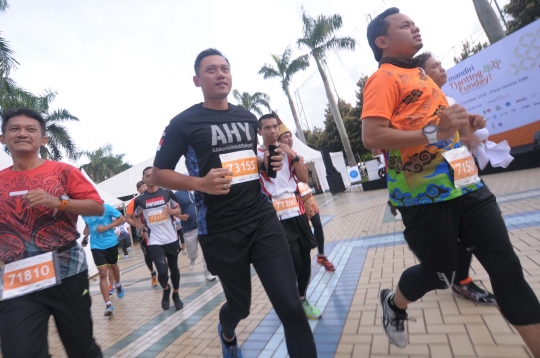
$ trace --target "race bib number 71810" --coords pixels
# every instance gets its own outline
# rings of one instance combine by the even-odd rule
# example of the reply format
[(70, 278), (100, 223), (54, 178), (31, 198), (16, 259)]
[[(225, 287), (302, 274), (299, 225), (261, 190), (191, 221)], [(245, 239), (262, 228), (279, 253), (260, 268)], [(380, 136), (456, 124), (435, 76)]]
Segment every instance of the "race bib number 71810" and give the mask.
[(233, 174), (231, 185), (253, 180), (258, 180), (259, 178), (257, 162), (257, 158), (255, 154), (252, 150), (241, 150), (243, 151), (231, 152), (233, 153), (220, 154), (220, 158), (223, 168), (230, 170)]
[(43, 254), (14, 262), (6, 265), (3, 269), (0, 276), (0, 299), (3, 300), (24, 295), (56, 285), (62, 282), (58, 273), (57, 266), (58, 266), (56, 252), (49, 252)]

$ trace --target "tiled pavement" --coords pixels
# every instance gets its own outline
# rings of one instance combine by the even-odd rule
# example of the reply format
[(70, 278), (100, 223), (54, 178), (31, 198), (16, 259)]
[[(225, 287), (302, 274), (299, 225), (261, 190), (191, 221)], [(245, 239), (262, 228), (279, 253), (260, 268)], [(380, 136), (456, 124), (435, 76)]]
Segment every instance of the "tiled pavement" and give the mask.
[[(378, 294), (381, 287), (394, 287), (405, 268), (416, 263), (415, 258), (404, 244), (401, 221), (395, 219), (388, 213), (385, 190), (361, 192), (355, 189), (349, 194), (317, 196), (325, 226), (326, 252), (338, 269), (331, 275), (314, 263), (312, 279), (308, 293), (309, 300), (323, 311), (323, 319), (311, 322), (320, 357), (435, 357), (531, 357), (520, 338), (501, 316), (497, 308), (481, 306), (456, 298), (448, 290), (433, 292), (409, 307), (409, 315), (417, 320), (408, 322), (409, 344), (404, 350), (390, 345), (381, 328)], [(151, 287), (148, 272), (136, 247), (133, 258), (121, 262), (126, 293), (122, 300), (112, 298), (117, 312), (110, 320), (103, 317), (103, 304), (96, 283), (92, 283), (94, 331), (97, 340), (107, 357), (220, 357), (221, 350), (216, 328), (219, 308), (224, 301), (220, 283), (208, 283), (204, 279), (200, 260), (193, 271), (189, 271), (187, 257), (180, 256), (181, 275), (181, 296), (186, 304), (182, 312), (164, 311), (160, 308), (161, 291)], [(485, 181), (497, 196), (515, 249), (522, 263), (526, 277), (536, 294), (540, 295), (540, 168), (483, 177)], [(286, 357), (283, 330), (255, 273), (252, 278), (253, 288), (252, 309), (249, 317), (240, 323), (237, 332), (245, 357)], [(489, 277), (477, 262), (473, 260), (472, 275), (476, 282), (490, 289)], [(65, 356), (51, 319), (50, 350), (54, 357)]]

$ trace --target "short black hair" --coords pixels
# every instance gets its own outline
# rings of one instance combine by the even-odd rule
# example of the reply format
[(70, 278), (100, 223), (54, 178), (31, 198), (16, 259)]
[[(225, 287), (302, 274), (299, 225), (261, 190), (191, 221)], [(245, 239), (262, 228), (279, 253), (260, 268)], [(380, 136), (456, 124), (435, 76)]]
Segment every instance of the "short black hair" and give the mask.
[(425, 70), (425, 65), (428, 59), (434, 57), (432, 53), (430, 52), (424, 52), (419, 55), (418, 55), (414, 58), (419, 60), (419, 64), (418, 66)]
[(21, 107), (14, 109), (8, 109), (2, 113), (2, 121), (1, 128), (2, 134), (4, 134), (9, 120), (14, 117), (19, 116), (25, 116), (34, 119), (39, 122), (42, 131), (42, 135), (45, 136), (46, 132), (46, 125), (45, 121), (41, 115), (37, 112), (28, 108)]
[(137, 190), (143, 185), (145, 185), (145, 184), (142, 180), (138, 182), (137, 182), (136, 186)]
[(374, 54), (374, 56), (377, 62), (381, 61), (382, 55), (382, 49), (377, 46), (375, 40), (380, 36), (387, 35), (389, 24), (386, 20), (388, 16), (396, 14), (400, 12), (399, 8), (393, 7), (389, 8), (380, 14), (375, 17), (369, 24), (367, 30), (367, 34), (368, 42)]
[(277, 117), (273, 114), (269, 113), (271, 114), (266, 114), (262, 116), (258, 119), (258, 125), (260, 131), (262, 128), (262, 121), (268, 119), (274, 118), (277, 122)]
[(144, 176), (146, 171), (151, 169), (154, 167), (150, 166), (147, 166), (147, 167), (143, 169), (142, 174), (143, 178)]
[(227, 62), (230, 66), (229, 60), (218, 50), (214, 48), (208, 48), (197, 55), (194, 66), (195, 73), (198, 77), (200, 73), (199, 71), (201, 62), (204, 58), (209, 56), (216, 55), (223, 57)]

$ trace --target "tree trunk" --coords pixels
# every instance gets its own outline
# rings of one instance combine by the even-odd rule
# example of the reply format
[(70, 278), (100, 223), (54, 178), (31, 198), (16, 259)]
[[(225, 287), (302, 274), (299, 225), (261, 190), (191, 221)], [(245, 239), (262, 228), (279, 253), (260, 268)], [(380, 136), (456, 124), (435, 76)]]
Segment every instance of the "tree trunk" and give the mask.
[(486, 0), (472, 0), (480, 22), (491, 44), (505, 37), (506, 35), (497, 17), (495, 12), (490, 3)]
[(291, 96), (289, 90), (288, 86), (284, 88), (284, 89), (288, 99), (290, 107), (292, 112), (296, 127), (297, 134), (299, 139), (305, 144), (307, 144), (305, 138), (299, 118), (295, 107)]
[(341, 138), (342, 144), (343, 145), (349, 166), (356, 167), (357, 165), (349, 140), (348, 136), (341, 117), (337, 104), (331, 91), (329, 83), (325, 73), (323, 69), (319, 59), (315, 56), (314, 56), (318, 69), (322, 78), (331, 111), (339, 133)]

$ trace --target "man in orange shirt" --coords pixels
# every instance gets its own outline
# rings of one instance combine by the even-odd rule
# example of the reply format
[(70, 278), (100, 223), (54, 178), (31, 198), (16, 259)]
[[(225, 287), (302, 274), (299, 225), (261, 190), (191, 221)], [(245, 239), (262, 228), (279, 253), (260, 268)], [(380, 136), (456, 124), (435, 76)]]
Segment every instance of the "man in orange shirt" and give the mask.
[(482, 116), (468, 114), (464, 107), (457, 105), (449, 106), (446, 98), (437, 85), (424, 72), (413, 57), (423, 46), (419, 29), (409, 17), (399, 13), (399, 9), (391, 8), (374, 18), (367, 28), (368, 43), (381, 67), (368, 80), (364, 89), (363, 126), (363, 142), (367, 149), (383, 148), (388, 151), (388, 189), (391, 202), (402, 214), (406, 241), (421, 263), (408, 268), (403, 272), (395, 292), (384, 288), (380, 295), (383, 310), (382, 321), (384, 330), (391, 341), (399, 347), (406, 347), (407, 337), (404, 323), (407, 318), (406, 309), (409, 303), (416, 301), (432, 290), (450, 288), (455, 274), (458, 237), (473, 253), (489, 274), (496, 299), (502, 314), (515, 327), (535, 356), (540, 356), (540, 303), (524, 278), (521, 264), (513, 249), (495, 197), (480, 180), (473, 158), (460, 140), (460, 136), (470, 136), (478, 129), (485, 127), (485, 120)]

